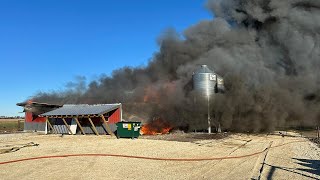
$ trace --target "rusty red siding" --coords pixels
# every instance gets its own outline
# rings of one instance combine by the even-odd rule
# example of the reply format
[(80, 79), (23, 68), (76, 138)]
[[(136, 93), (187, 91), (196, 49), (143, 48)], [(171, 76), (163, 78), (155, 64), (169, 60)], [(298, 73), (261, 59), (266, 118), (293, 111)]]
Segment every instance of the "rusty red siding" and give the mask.
[(112, 113), (108, 119), (108, 123), (111, 124), (116, 123), (121, 121), (121, 111), (119, 107), (118, 109), (117, 109), (113, 111), (112, 112)]
[(25, 116), (24, 131), (32, 131), (36, 132), (37, 131), (46, 132), (47, 128), (46, 119), (42, 117), (40, 117), (36, 115), (31, 112), (27, 112), (26, 111)]
[(40, 117), (36, 115), (35, 115), (31, 112), (26, 112), (25, 115), (25, 121), (28, 122), (46, 122), (46, 118), (44, 117)]

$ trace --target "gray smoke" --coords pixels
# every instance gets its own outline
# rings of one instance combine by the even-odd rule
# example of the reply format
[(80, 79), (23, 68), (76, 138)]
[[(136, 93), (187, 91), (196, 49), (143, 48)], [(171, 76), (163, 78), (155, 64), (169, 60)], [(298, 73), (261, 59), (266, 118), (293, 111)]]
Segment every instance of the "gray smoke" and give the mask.
[(206, 5), (215, 17), (213, 20), (202, 21), (184, 31), (183, 38), (172, 29), (165, 31), (160, 37), (158, 41), (160, 48), (146, 67), (131, 68), (127, 67), (114, 71), (111, 76), (102, 76), (99, 80), (91, 82), (88, 87), (83, 87), (83, 82), (74, 83), (72, 87), (62, 92), (37, 93), (34, 97), (35, 101), (54, 103), (105, 103), (122, 102), (128, 114), (147, 113), (148, 118), (161, 117), (176, 126), (185, 127), (191, 130), (195, 128), (204, 128), (206, 124), (206, 109), (201, 105), (195, 105), (191, 82), (192, 73), (199, 64), (206, 64), (215, 69), (213, 70), (225, 78), (226, 94), (216, 94), (210, 110), (215, 123), (221, 123), (224, 130), (257, 132), (262, 131), (271, 131), (278, 127), (289, 127), (312, 126), (320, 123), (320, 32), (320, 0), (209, 0)]

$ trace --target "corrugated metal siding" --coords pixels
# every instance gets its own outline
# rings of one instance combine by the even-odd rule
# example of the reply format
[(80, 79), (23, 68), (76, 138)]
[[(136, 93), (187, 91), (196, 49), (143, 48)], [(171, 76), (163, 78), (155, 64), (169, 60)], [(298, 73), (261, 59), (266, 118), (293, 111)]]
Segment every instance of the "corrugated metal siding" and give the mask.
[(27, 131), (45, 131), (46, 127), (46, 123), (44, 122), (45, 123), (41, 122), (27, 122), (27, 120), (24, 124), (24, 130)]
[[(95, 125), (95, 127), (100, 135), (107, 134), (109, 133), (106, 130), (106, 128), (104, 124), (100, 125)], [(93, 131), (91, 126), (82, 126), (86, 134), (95, 134), (94, 131)], [(116, 131), (116, 127), (113, 123), (112, 125), (109, 125), (111, 130), (113, 131), (111, 132), (115, 132)], [(78, 133), (80, 134), (80, 130), (78, 127), (77, 132)]]
[(53, 125), (53, 127), (58, 134), (69, 134), (67, 127), (64, 125)]
[[(50, 118), (50, 123), (51, 123), (58, 134), (69, 134), (68, 130), (64, 123), (63, 123), (62, 119), (58, 118)], [(91, 118), (92, 121), (99, 134), (108, 134), (106, 130), (106, 129), (105, 125), (101, 122), (100, 118)], [(79, 118), (79, 121), (84, 130), (86, 134), (95, 134), (88, 119), (86, 118)], [(111, 130), (114, 132), (116, 131), (116, 127), (115, 124), (109, 124)], [(70, 126), (71, 120), (70, 118), (66, 118), (66, 121)], [(76, 133), (79, 134), (81, 133), (80, 129), (77, 125), (77, 129)]]
[[(97, 130), (99, 134), (108, 134), (106, 130), (104, 125), (95, 125), (95, 127)], [(95, 134), (94, 131), (93, 131), (91, 126), (83, 126), (83, 128), (86, 134)]]
[[(99, 134), (108, 134), (106, 130), (106, 128), (103, 122), (102, 122), (100, 117), (93, 117), (95, 118), (91, 118), (91, 119)], [(88, 119), (86, 118), (82, 118), (80, 119), (79, 120), (79, 121), (82, 127), (83, 127), (86, 134), (95, 134)], [(115, 132), (116, 128), (115, 127), (108, 123), (112, 131)], [(80, 131), (79, 129), (78, 127), (78, 131)]]
[(112, 132), (114, 132), (118, 129), (117, 128), (116, 124), (109, 124), (109, 126)]
[(121, 121), (121, 113), (120, 108), (117, 109), (111, 112), (112, 113), (108, 119), (109, 124), (113, 124)]
[[(55, 129), (58, 134), (69, 134), (68, 128), (65, 125), (62, 119), (58, 118), (53, 118), (49, 120), (51, 124), (52, 124), (54, 129)], [(65, 119), (68, 125), (72, 127), (71, 128), (72, 132), (74, 130), (72, 130), (74, 126), (77, 127), (77, 125), (75, 124), (71, 126), (71, 123), (72, 119), (71, 118), (67, 118)]]

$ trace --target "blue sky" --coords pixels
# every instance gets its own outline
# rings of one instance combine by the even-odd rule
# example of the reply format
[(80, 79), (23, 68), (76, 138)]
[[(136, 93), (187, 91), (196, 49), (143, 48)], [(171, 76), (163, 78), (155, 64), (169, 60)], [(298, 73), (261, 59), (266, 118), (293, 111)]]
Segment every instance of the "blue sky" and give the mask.
[(72, 81), (78, 76), (85, 76), (88, 81), (98, 78), (102, 74), (110, 75), (113, 70), (126, 66), (133, 66), (145, 65), (152, 56), (159, 48), (156, 42), (157, 37), (167, 28), (175, 28), (179, 33), (203, 19), (212, 19), (212, 15), (204, 8), (205, 0), (163, 0), (159, 1), (141, 0), (124, 0), (120, 1), (102, 0), (27, 0), (0, 0), (0, 60), (1, 64), (0, 79), (0, 115), (14, 116), (24, 114), (18, 114), (22, 109), (16, 106), (16, 102), (21, 102), (39, 91), (61, 90), (68, 82)]

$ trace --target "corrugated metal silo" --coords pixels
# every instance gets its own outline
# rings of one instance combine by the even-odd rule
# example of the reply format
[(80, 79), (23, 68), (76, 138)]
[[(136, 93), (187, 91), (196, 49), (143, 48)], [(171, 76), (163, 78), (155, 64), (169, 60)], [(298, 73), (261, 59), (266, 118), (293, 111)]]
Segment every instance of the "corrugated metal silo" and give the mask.
[(206, 98), (210, 97), (214, 95), (216, 86), (216, 82), (217, 78), (215, 73), (211, 70), (209, 69), (207, 65), (201, 65), (199, 69), (194, 72), (193, 77), (193, 87), (197, 94)]
[[(208, 133), (211, 133), (211, 128), (210, 103), (214, 98), (214, 94), (220, 92), (224, 92), (224, 85), (223, 78), (218, 75), (213, 71), (206, 65), (201, 65), (193, 74), (193, 87), (197, 97), (196, 99), (200, 98), (199, 100), (207, 103), (207, 109)], [(217, 123), (218, 128), (218, 132), (220, 132), (220, 123)]]

